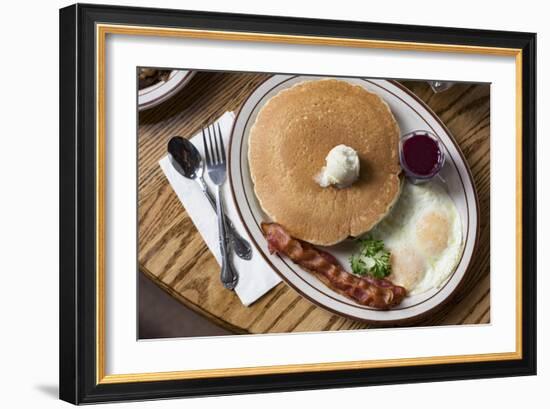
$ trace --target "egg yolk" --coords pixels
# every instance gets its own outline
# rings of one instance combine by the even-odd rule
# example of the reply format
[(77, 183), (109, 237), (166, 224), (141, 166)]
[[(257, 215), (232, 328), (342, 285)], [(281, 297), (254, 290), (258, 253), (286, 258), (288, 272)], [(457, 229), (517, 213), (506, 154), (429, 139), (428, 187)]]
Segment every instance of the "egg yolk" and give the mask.
[(447, 247), (450, 230), (450, 224), (448, 218), (444, 214), (437, 212), (428, 212), (417, 222), (416, 229), (416, 234), (418, 241), (417, 245), (419, 246), (426, 255), (434, 256), (438, 255)]
[(416, 251), (410, 247), (406, 247), (392, 250), (390, 260), (392, 272), (388, 278), (395, 284), (405, 287), (409, 292), (416, 287), (416, 286), (424, 276), (426, 269), (426, 264), (424, 258)]

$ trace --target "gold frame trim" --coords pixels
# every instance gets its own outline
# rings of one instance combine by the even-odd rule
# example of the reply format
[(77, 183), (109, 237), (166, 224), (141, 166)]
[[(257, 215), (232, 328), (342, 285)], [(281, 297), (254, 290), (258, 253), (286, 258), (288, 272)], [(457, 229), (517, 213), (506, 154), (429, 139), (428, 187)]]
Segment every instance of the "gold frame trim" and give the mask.
[[(97, 223), (96, 230), (97, 234), (96, 311), (96, 332), (97, 336), (96, 349), (96, 384), (103, 384), (174, 380), (290, 373), (408, 366), (489, 361), (517, 360), (522, 358), (522, 250), (521, 245), (522, 229), (522, 49), (473, 46), (356, 39), (312, 36), (300, 36), (241, 32), (104, 24), (96, 24), (96, 139), (97, 157), (96, 161)], [(332, 46), (409, 51), (419, 51), (511, 56), (515, 56), (516, 74), (516, 347), (514, 352), (448, 356), (323, 363), (195, 370), (164, 372), (105, 375), (105, 268), (104, 264), (105, 226), (104, 190), (105, 181), (105, 43), (107, 34), (185, 38), (232, 41), (264, 42), (306, 45)]]

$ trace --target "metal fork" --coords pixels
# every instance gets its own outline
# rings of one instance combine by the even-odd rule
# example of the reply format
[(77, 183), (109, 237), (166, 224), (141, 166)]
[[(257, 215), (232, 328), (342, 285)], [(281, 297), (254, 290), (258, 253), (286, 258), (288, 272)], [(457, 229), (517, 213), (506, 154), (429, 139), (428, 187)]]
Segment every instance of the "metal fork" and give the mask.
[(217, 128), (212, 124), (208, 126), (206, 130), (202, 127), (202, 135), (208, 174), (213, 183), (217, 187), (216, 208), (218, 219), (219, 242), (221, 254), (221, 271), (220, 275), (221, 281), (225, 288), (233, 290), (238, 282), (238, 275), (235, 270), (229, 255), (227, 248), (228, 239), (225, 228), (226, 224), (223, 208), (223, 203), (222, 186), (226, 177), (226, 158), (221, 129), (218, 122)]

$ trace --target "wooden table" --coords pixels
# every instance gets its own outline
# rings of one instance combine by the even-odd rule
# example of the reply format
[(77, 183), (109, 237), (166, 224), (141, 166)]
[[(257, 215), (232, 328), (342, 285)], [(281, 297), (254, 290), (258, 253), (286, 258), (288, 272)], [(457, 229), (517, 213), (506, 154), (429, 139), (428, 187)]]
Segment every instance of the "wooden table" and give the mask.
[[(244, 307), (234, 293), (223, 288), (219, 280), (219, 267), (162, 173), (157, 161), (166, 154), (167, 141), (174, 135), (188, 137), (193, 135), (205, 124), (229, 110), (237, 111), (255, 87), (270, 76), (265, 74), (250, 74), (198, 72), (188, 85), (179, 94), (157, 107), (139, 114), (138, 136), (139, 152), (138, 200), (139, 230), (139, 262), (141, 271), (168, 293), (187, 306), (235, 333), (263, 333), (363, 329), (370, 325), (334, 315), (311, 303), (282, 282), (250, 307)], [(448, 306), (428, 319), (417, 323), (423, 325), (488, 323), (490, 315), (489, 254), (489, 188), (490, 184), (489, 141), (490, 124), (489, 103), (489, 85), (475, 84), (458, 84), (449, 90), (435, 95), (424, 82), (403, 82), (406, 86), (424, 100), (445, 123), (457, 140), (472, 170), (480, 202), (481, 231), (478, 250), (463, 287)]]

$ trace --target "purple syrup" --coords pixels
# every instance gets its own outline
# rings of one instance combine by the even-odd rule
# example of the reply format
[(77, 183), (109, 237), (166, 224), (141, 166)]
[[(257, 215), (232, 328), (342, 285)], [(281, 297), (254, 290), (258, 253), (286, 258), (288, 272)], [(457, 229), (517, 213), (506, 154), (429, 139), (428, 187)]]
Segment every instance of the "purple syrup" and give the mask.
[(439, 170), (441, 159), (441, 152), (437, 142), (433, 138), (426, 134), (415, 134), (405, 140), (402, 146), (402, 157), (403, 163), (409, 171), (419, 176), (429, 177), (435, 175)]

